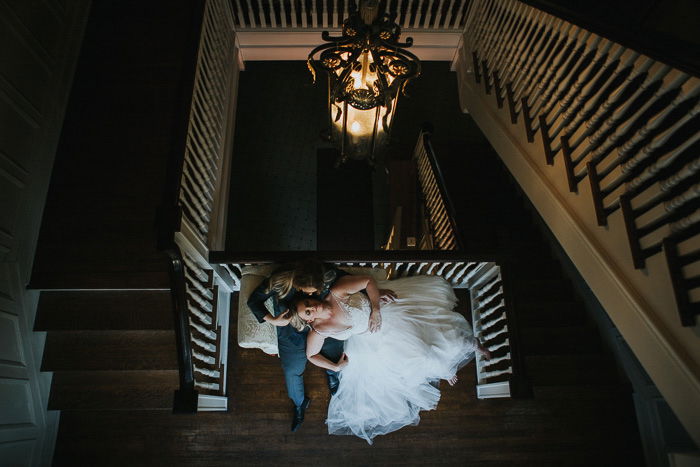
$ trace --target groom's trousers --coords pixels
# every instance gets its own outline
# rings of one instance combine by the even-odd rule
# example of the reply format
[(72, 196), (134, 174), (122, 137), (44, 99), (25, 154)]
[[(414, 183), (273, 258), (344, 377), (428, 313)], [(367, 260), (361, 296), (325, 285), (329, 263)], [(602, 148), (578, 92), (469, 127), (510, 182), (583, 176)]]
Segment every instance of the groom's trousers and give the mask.
[[(289, 397), (297, 408), (301, 405), (305, 396), (303, 376), (307, 361), (306, 350), (307, 330), (300, 332), (289, 326), (277, 327), (278, 345), (278, 351), (284, 373), (285, 380)], [(339, 360), (343, 352), (344, 342), (330, 338), (326, 338), (320, 354), (334, 362)], [(337, 372), (326, 370), (329, 378), (337, 378)]]

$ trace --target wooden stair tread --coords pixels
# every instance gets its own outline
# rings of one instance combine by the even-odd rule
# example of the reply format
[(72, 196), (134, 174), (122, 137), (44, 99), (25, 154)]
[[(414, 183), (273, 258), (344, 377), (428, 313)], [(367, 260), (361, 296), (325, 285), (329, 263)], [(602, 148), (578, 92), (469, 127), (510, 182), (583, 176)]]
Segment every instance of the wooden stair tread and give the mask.
[(173, 329), (172, 297), (169, 290), (150, 290), (148, 291), (43, 291), (40, 296), (35, 325), (35, 331), (64, 330), (126, 330)]
[(618, 375), (612, 359), (598, 354), (571, 354), (569, 355), (528, 355), (524, 356), (527, 375), (533, 387), (540, 386), (552, 386), (585, 385), (593, 383), (600, 385), (612, 385), (619, 384)]
[(152, 271), (101, 271), (93, 272), (53, 270), (43, 271), (34, 271), (28, 288), (38, 290), (46, 290), (57, 289), (62, 290), (87, 289), (170, 289), (170, 280), (167, 270), (164, 266), (162, 270)]
[(178, 369), (174, 331), (158, 330), (144, 330), (142, 331), (55, 331), (47, 334), (42, 371), (81, 370), (119, 370)]
[(543, 354), (561, 354), (590, 353), (600, 349), (600, 340), (594, 329), (578, 326), (562, 326), (560, 327), (548, 327), (522, 328), (519, 330), (521, 351), (524, 355)]
[(53, 377), (50, 397), (48, 406), (49, 410), (123, 410), (146, 409), (167, 409), (172, 410), (173, 394), (178, 387), (179, 375), (178, 370), (150, 370), (148, 371), (64, 371), (55, 373)]
[(582, 305), (578, 302), (572, 301), (553, 301), (536, 303), (531, 303), (517, 301), (515, 310), (520, 327), (555, 327), (560, 326), (583, 325), (586, 319)]
[(588, 384), (581, 384), (576, 386), (564, 385), (560, 386), (556, 385), (538, 386), (533, 388), (533, 394), (535, 399), (543, 400), (555, 399), (565, 401), (570, 404), (577, 404), (582, 401), (587, 400), (612, 399), (620, 403), (627, 403), (632, 404), (631, 394), (632, 392), (631, 388), (625, 384), (609, 385), (599, 385), (592, 381)]

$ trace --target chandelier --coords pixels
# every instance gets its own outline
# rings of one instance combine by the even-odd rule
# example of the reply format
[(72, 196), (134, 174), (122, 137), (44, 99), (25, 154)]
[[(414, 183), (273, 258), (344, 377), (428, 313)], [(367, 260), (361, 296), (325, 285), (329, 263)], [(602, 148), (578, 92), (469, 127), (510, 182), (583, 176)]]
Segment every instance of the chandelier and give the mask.
[(327, 30), (322, 32), (322, 39), (327, 42), (313, 49), (308, 56), (307, 64), (315, 82), (317, 71), (324, 71), (328, 74), (330, 137), (339, 148), (340, 156), (336, 166), (349, 159), (367, 159), (373, 166), (376, 153), (387, 143), (399, 96), (410, 80), (420, 75), (420, 62), (416, 56), (405, 50), (413, 44), (412, 38), (406, 38), (406, 43), (399, 42), (401, 29), (395, 22), (396, 13), (378, 15), (379, 5), (377, 0), (361, 0), (359, 11), (351, 3), (349, 16), (343, 23), (341, 37), (332, 37)]

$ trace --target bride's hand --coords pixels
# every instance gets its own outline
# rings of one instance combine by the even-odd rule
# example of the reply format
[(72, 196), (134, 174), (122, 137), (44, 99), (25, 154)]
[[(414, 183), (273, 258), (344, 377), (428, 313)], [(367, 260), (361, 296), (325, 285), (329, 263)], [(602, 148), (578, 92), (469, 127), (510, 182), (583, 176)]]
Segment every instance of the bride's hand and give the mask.
[(371, 334), (380, 330), (382, 321), (381, 313), (377, 310), (373, 310), (370, 314), (369, 319), (369, 323), (368, 327)]
[(341, 371), (344, 367), (348, 365), (349, 361), (348, 357), (344, 352), (336, 365), (336, 370), (334, 371)]

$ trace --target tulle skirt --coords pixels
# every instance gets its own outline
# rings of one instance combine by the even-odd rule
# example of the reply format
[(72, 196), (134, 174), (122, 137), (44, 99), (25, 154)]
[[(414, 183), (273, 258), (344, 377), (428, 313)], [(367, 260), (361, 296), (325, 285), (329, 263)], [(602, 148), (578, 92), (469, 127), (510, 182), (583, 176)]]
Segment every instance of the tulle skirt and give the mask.
[(475, 343), (471, 327), (464, 317), (452, 311), (456, 303), (456, 298), (450, 284), (438, 276), (417, 276), (379, 283), (380, 288), (394, 289), (398, 296), (397, 301), (381, 306), (382, 324), (380, 332), (354, 335), (345, 342), (345, 350), (350, 363), (339, 373), (340, 383), (338, 391), (331, 399), (326, 423), (330, 434), (356, 435), (371, 443), (374, 437), (395, 431), (405, 426), (419, 424), (419, 411), (435, 409), (441, 396), (437, 384), (440, 379), (449, 379), (474, 357)]

